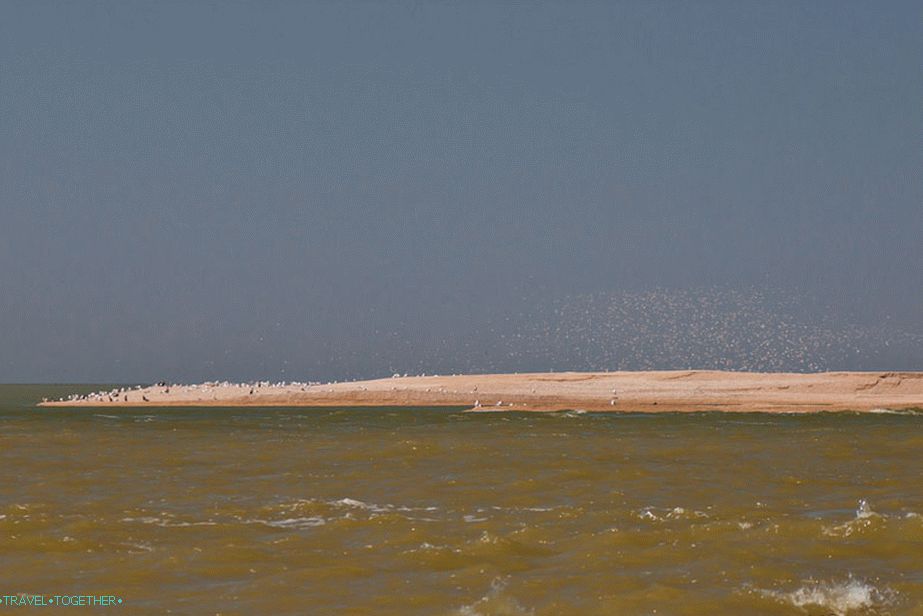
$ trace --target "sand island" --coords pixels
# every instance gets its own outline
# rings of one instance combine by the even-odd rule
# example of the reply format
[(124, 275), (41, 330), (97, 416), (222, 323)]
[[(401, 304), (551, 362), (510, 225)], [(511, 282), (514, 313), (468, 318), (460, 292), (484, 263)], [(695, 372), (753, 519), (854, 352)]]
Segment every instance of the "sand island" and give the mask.
[(320, 407), (464, 407), (474, 411), (549, 411), (572, 410), (623, 412), (725, 411), (732, 412), (801, 412), (923, 409), (923, 372), (750, 373), (746, 372), (686, 370), (682, 371), (600, 372), (398, 376), (371, 380), (323, 383), (243, 383), (213, 382), (191, 385), (159, 384), (151, 386), (111, 390), (67, 399), (41, 402), (40, 406), (291, 406)]

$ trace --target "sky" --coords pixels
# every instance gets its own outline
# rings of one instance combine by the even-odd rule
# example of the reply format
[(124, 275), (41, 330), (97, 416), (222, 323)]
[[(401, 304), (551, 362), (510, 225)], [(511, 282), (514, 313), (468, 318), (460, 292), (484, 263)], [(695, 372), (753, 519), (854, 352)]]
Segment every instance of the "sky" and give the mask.
[[(576, 369), (649, 366), (657, 344), (657, 367), (923, 369), (923, 11), (916, 2), (366, 2), (0, 2), (0, 382), (133, 382), (220, 379), (318, 380), (380, 376), (413, 371)], [(709, 302), (690, 298), (762, 297), (763, 292), (796, 299), (735, 317), (742, 304), (715, 300), (741, 328), (760, 327), (760, 319), (811, 328), (822, 322), (840, 346), (815, 365), (722, 360), (720, 344), (706, 355), (674, 354), (608, 306), (651, 301), (651, 314)], [(586, 359), (565, 335), (560, 306), (585, 306), (590, 340), (606, 345), (594, 332), (633, 331), (632, 344)], [(730, 357), (756, 356), (745, 335)]]

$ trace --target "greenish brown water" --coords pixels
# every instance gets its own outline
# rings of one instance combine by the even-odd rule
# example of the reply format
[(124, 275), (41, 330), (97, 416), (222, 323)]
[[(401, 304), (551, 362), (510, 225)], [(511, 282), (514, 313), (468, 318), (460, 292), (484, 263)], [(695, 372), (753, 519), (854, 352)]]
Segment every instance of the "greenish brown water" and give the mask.
[(465, 414), (453, 410), (335, 409), (34, 409), (30, 405), (43, 396), (57, 397), (76, 388), (1, 386), (0, 401), (0, 594), (112, 594), (123, 598), (122, 613), (255, 614), (923, 614), (923, 416), (893, 414), (782, 416), (758, 414)]

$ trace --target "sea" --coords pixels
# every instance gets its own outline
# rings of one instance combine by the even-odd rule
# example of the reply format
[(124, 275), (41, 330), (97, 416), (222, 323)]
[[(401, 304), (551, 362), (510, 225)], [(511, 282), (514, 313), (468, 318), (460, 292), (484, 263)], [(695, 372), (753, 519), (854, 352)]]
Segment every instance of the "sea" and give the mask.
[[(186, 614), (685, 615), (746, 614), (786, 615), (923, 614), (923, 413), (807, 414), (465, 413), (461, 409), (331, 408), (36, 408), (37, 400), (97, 390), (105, 386), (0, 385), (0, 595), (0, 613), (54, 612), (64, 596), (70, 603), (64, 613)], [(16, 603), (30, 597), (47, 604), (32, 608)], [(100, 607), (98, 597), (116, 597), (118, 602)], [(80, 596), (98, 600), (81, 608)]]

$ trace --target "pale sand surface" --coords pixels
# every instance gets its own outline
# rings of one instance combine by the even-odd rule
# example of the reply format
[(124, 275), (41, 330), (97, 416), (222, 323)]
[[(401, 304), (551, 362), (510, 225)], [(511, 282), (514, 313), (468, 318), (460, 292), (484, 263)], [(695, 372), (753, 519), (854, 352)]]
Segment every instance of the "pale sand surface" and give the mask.
[(289, 406), (346, 407), (385, 406), (408, 407), (459, 406), (481, 411), (541, 411), (574, 410), (628, 412), (717, 411), (745, 412), (754, 411), (770, 412), (855, 411), (923, 409), (923, 372), (752, 373), (690, 370), (637, 372), (500, 374), (396, 377), (372, 380), (322, 384), (254, 384), (208, 383), (193, 385), (151, 386), (114, 394), (107, 392), (84, 399), (45, 402), (41, 406)]

